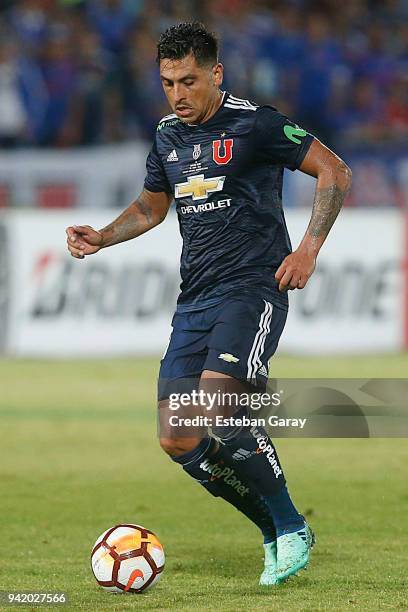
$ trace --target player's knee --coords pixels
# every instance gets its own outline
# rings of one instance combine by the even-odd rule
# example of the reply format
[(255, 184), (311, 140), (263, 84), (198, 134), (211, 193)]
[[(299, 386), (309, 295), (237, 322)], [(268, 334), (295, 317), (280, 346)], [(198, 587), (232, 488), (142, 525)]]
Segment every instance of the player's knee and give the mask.
[(176, 445), (176, 440), (172, 439), (164, 438), (160, 438), (159, 442), (162, 449), (165, 453), (171, 456), (175, 455)]
[(160, 437), (160, 445), (164, 452), (172, 457), (176, 457), (191, 451), (195, 449), (200, 443), (200, 439), (196, 438), (170, 438)]

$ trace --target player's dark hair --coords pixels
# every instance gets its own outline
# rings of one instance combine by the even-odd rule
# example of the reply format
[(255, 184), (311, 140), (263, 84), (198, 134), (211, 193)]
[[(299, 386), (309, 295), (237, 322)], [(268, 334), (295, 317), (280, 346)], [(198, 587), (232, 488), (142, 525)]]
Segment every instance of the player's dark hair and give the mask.
[(189, 23), (185, 22), (169, 27), (160, 37), (157, 46), (157, 62), (164, 58), (179, 60), (192, 53), (199, 65), (210, 64), (214, 65), (218, 60), (218, 41), (214, 34), (210, 33), (202, 23), (196, 22)]

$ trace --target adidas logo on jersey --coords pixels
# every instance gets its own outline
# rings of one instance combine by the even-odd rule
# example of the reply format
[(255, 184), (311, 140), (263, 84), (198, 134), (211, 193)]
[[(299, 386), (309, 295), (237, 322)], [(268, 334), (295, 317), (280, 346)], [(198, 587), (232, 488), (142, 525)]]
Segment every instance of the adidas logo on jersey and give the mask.
[(258, 374), (262, 375), (266, 377), (268, 376), (268, 372), (266, 367), (264, 366), (266, 365), (262, 365), (258, 370)]
[(167, 161), (170, 162), (174, 161), (178, 161), (178, 157), (177, 153), (175, 149), (173, 149), (169, 155), (167, 157)]

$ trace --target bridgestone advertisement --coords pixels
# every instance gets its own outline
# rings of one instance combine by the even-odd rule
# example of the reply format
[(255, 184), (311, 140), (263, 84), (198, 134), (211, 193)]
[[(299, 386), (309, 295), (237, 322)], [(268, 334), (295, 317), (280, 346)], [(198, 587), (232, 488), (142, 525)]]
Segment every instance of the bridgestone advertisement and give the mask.
[[(304, 290), (291, 293), (291, 307), (281, 346), (294, 351), (322, 353), (378, 351), (399, 349), (403, 347), (404, 320), (407, 308), (404, 302), (404, 275), (403, 271), (405, 230), (404, 217), (398, 210), (344, 210), (331, 232), (319, 255), (317, 266), (314, 274)], [(301, 239), (307, 224), (307, 211), (287, 215), (289, 230), (294, 248)]]
[[(88, 223), (99, 229), (118, 215), (117, 210), (93, 211), (88, 209), (65, 212), (18, 212), (3, 215), (0, 227), (0, 349), (10, 354), (28, 356), (93, 356), (161, 354), (167, 345), (180, 282), (178, 269), (181, 245), (176, 216), (172, 211), (162, 225), (134, 241), (113, 247), (82, 260), (72, 259), (65, 247), (65, 227), (77, 223)], [(386, 209), (375, 211), (343, 210), (320, 254), (316, 271), (305, 290), (290, 293), (290, 313), (280, 345), (280, 352), (329, 353), (376, 351), (394, 351), (403, 348), (407, 308), (405, 303), (403, 262), (405, 257), (404, 217), (400, 211)], [(308, 223), (308, 211), (288, 211), (287, 222), (294, 247), (298, 243)], [(14, 239), (8, 243), (7, 236)]]

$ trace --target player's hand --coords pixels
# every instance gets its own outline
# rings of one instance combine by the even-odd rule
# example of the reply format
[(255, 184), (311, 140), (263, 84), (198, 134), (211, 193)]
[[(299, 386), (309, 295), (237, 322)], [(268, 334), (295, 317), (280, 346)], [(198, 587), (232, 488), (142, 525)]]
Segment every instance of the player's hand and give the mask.
[(315, 256), (309, 254), (303, 250), (296, 250), (285, 258), (275, 274), (275, 278), (279, 283), (279, 291), (282, 292), (295, 289), (303, 289), (311, 276), (315, 270), (316, 260)]
[(77, 258), (82, 259), (87, 255), (93, 254), (99, 251), (102, 246), (102, 237), (101, 233), (93, 229), (91, 226), (86, 225), (84, 226), (71, 226), (66, 229), (68, 249), (72, 256)]

